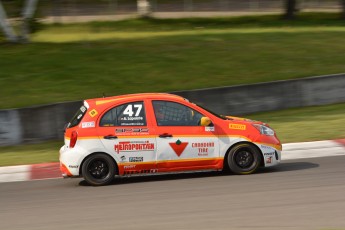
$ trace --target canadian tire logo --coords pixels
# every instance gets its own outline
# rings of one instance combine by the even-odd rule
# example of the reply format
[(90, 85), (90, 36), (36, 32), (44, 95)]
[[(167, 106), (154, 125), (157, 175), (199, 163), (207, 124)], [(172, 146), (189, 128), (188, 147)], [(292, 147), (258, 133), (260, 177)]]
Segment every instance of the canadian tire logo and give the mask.
[(180, 156), (183, 152), (187, 146), (188, 144), (188, 142), (182, 142), (179, 140), (178, 140), (174, 143), (169, 143), (169, 144), (179, 158)]

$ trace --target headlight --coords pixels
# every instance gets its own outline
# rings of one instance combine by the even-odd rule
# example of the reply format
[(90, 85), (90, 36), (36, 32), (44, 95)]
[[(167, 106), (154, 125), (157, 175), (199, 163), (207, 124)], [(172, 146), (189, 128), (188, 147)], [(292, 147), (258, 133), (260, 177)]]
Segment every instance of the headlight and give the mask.
[(253, 124), (253, 125), (261, 134), (269, 136), (273, 136), (275, 134), (274, 130), (264, 125), (257, 124)]

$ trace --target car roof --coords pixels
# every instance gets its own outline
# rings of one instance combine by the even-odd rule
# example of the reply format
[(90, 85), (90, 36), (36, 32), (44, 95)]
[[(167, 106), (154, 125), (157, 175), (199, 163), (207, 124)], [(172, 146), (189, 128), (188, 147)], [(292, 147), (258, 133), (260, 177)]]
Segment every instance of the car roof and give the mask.
[(86, 99), (85, 101), (92, 104), (99, 105), (117, 102), (125, 101), (129, 99), (137, 100), (150, 99), (157, 99), (162, 100), (166, 99), (185, 100), (183, 97), (177, 95), (165, 93), (139, 93), (137, 94), (130, 94), (122, 95), (107, 97), (90, 99)]

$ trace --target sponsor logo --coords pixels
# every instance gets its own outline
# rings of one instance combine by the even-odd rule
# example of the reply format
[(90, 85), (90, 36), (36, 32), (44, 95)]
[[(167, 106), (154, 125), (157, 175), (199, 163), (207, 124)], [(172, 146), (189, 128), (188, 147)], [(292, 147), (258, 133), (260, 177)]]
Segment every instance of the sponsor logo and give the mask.
[(268, 157), (267, 159), (266, 157), (266, 163), (268, 164), (272, 163), (272, 157)]
[(124, 165), (124, 170), (128, 170), (135, 169), (136, 165), (126, 165), (125, 167)]
[(126, 157), (125, 156), (121, 156), (120, 158), (122, 162), (125, 161), (126, 161)]
[(129, 157), (129, 162), (143, 162), (143, 157)]
[(192, 148), (203, 148), (214, 147), (214, 142), (208, 142), (204, 143), (192, 143)]
[(117, 135), (137, 135), (148, 134), (149, 130), (148, 128), (118, 128), (114, 130)]
[(91, 122), (82, 122), (81, 126), (82, 124), (82, 128), (91, 128), (95, 127), (95, 122), (93, 121)]
[(177, 140), (177, 141), (173, 143), (169, 143), (169, 144), (174, 151), (179, 158), (180, 156), (183, 152), (187, 146), (188, 144), (188, 142), (182, 142), (179, 140)]
[(94, 109), (90, 111), (89, 114), (91, 117), (94, 117), (99, 113)]
[(264, 156), (274, 156), (275, 152), (270, 152), (268, 153), (264, 153)]
[(244, 130), (246, 130), (246, 125), (240, 124), (229, 124), (229, 129)]
[(210, 148), (214, 148), (214, 142), (200, 142), (198, 143), (192, 143), (192, 148), (197, 148), (198, 150), (198, 156), (208, 156), (209, 150)]
[(79, 165), (70, 165), (67, 167), (72, 168), (79, 168)]
[(261, 145), (261, 148), (264, 149), (270, 150), (274, 150), (272, 147), (264, 145)]
[(118, 154), (121, 152), (127, 152), (146, 151), (153, 151), (155, 148), (154, 143), (150, 143), (149, 141), (130, 141), (126, 142), (119, 142), (118, 144), (114, 145), (114, 149)]
[(205, 131), (210, 132), (215, 131), (215, 127), (205, 127)]
[(158, 173), (158, 169), (146, 169), (144, 170), (129, 170), (124, 172), (125, 175), (133, 174), (137, 174), (150, 173)]

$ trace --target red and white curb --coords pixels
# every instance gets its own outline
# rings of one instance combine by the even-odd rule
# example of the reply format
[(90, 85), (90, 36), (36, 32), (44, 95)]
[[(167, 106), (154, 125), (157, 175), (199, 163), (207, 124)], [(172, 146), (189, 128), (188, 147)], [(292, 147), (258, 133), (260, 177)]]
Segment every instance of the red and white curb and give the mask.
[(59, 167), (59, 163), (45, 163), (41, 164), (27, 165), (14, 166), (0, 167), (0, 183), (2, 182), (23, 181), (34, 180), (43, 179), (58, 178), (62, 177), (61, 174)]
[[(345, 138), (340, 140), (332, 140), (309, 142), (293, 143), (283, 144), (282, 161), (287, 160), (308, 158), (323, 157), (336, 156), (345, 155)], [(62, 178), (61, 173), (59, 169), (59, 163), (45, 163), (41, 164), (27, 165), (14, 166), (0, 167), (0, 183), (4, 182), (23, 181), (45, 179)]]
[(283, 144), (282, 160), (299, 159), (307, 158), (324, 157), (334, 156), (345, 155), (345, 139), (341, 139), (339, 140), (331, 140), (321, 141), (309, 142), (295, 143)]

